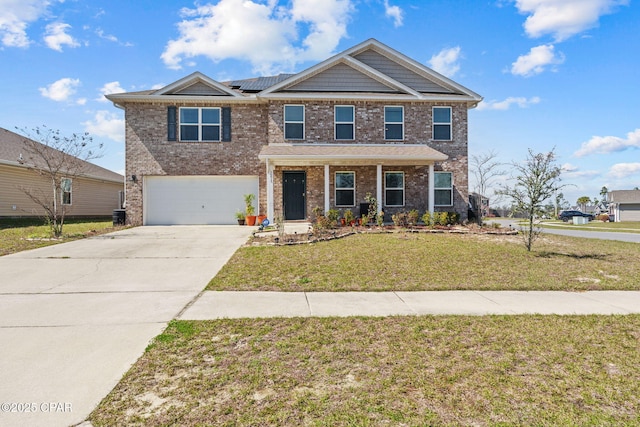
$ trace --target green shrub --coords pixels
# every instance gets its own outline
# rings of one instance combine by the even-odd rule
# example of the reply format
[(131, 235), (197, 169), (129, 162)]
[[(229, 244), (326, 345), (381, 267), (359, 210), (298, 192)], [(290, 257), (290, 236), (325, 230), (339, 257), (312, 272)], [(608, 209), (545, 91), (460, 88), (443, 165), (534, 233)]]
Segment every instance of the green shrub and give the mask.
[(340, 216), (340, 212), (335, 209), (331, 209), (327, 211), (326, 217), (329, 221), (331, 226), (337, 226), (338, 220)]
[(409, 224), (408, 214), (405, 212), (399, 212), (397, 213), (392, 215), (392, 220), (395, 226), (400, 227), (406, 228)]
[(419, 215), (419, 211), (415, 209), (412, 209), (407, 215), (407, 220), (409, 225), (413, 225), (412, 226), (417, 224), (420, 216)]
[(349, 225), (355, 218), (353, 213), (350, 209), (346, 209), (348, 210), (345, 210), (343, 217), (345, 219), (346, 225)]
[(445, 225), (450, 225), (457, 224), (459, 221), (459, 214), (455, 212), (447, 212), (447, 224)]
[(428, 211), (426, 211), (422, 216), (422, 221), (425, 225), (426, 226), (430, 227), (433, 226), (433, 215)]

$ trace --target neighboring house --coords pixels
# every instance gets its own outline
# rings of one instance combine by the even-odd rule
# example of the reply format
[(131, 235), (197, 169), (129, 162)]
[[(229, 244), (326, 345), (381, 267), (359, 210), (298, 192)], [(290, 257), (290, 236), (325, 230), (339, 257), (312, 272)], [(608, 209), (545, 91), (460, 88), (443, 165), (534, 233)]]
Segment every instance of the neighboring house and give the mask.
[(607, 193), (607, 199), (609, 210), (609, 214), (613, 216), (614, 221), (618, 222), (629, 221), (640, 221), (640, 190), (616, 190)]
[[(51, 194), (51, 183), (32, 169), (43, 168), (38, 159), (30, 159), (24, 147), (25, 136), (0, 128), (0, 217), (35, 217), (44, 215), (43, 208), (31, 200), (22, 189), (26, 189), (36, 193)], [(65, 178), (65, 191), (61, 196), (59, 202), (66, 207), (66, 215), (72, 217), (91, 216), (112, 216), (113, 210), (120, 207), (124, 186), (124, 177), (118, 174), (88, 162), (86, 162), (83, 175), (73, 179)]]
[(286, 220), (305, 220), (314, 208), (352, 210), (357, 216), (368, 192), (376, 198), (387, 219), (396, 211), (456, 211), (466, 220), (468, 204), (468, 134), (467, 111), (483, 100), (479, 95), (381, 43), (370, 39), (297, 74), (284, 74), (222, 83), (196, 72), (161, 89), (108, 95), (108, 99), (126, 112), (126, 199), (127, 221), (134, 224), (233, 224), (235, 211), (244, 210), (243, 194), (257, 194), (258, 210), (272, 220), (280, 215)]

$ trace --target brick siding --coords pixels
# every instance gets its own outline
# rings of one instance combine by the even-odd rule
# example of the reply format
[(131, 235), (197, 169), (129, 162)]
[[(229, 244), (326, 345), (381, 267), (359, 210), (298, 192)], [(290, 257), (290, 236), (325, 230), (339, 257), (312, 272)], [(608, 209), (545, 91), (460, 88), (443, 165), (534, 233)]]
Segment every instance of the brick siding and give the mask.
[[(468, 179), (467, 107), (465, 103), (427, 103), (423, 102), (389, 103), (366, 101), (349, 102), (315, 101), (305, 104), (305, 141), (285, 141), (283, 114), (285, 101), (272, 101), (267, 104), (231, 104), (232, 132), (231, 142), (212, 142), (202, 143), (167, 141), (167, 109), (168, 105), (197, 107), (213, 105), (203, 104), (131, 103), (126, 106), (126, 162), (127, 222), (136, 225), (142, 224), (142, 177), (150, 175), (259, 175), (259, 210), (266, 213), (266, 187), (265, 166), (257, 157), (262, 146), (271, 143), (295, 142), (300, 143), (350, 143), (383, 144), (387, 143), (426, 144), (449, 156), (449, 160), (435, 164), (436, 171), (452, 171), (454, 181), (454, 206), (437, 210), (456, 210), (464, 220), (467, 215)], [(301, 170), (307, 173), (306, 215), (316, 206), (324, 207), (324, 167), (299, 165), (300, 167), (276, 167), (274, 173), (274, 204), (276, 215), (282, 215), (282, 170)], [(428, 166), (384, 166), (383, 171), (405, 171), (405, 206), (401, 208), (384, 208), (389, 215), (399, 210), (418, 209), (422, 214), (428, 207)], [(376, 193), (376, 166), (330, 166), (331, 206), (335, 206), (333, 182), (334, 172), (339, 170), (356, 171), (356, 207), (352, 209), (357, 214), (367, 192)], [(405, 105), (405, 141), (384, 141), (384, 105)], [(335, 141), (334, 136), (334, 105), (355, 105), (355, 141)], [(432, 141), (432, 106), (452, 106), (452, 141)], [(134, 183), (130, 178), (133, 174), (138, 178)]]

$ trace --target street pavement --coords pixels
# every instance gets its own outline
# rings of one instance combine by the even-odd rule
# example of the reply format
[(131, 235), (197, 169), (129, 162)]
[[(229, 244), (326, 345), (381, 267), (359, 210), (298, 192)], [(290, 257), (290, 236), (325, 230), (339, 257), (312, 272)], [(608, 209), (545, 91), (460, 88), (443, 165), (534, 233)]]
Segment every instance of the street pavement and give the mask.
[[(543, 233), (560, 235), (583, 238), (607, 240), (614, 240), (627, 242), (640, 243), (640, 233), (627, 232), (597, 231), (561, 228), (554, 228), (554, 224), (544, 224), (547, 226), (541, 229)], [(512, 219), (492, 219), (485, 221), (488, 223), (495, 222), (504, 227), (510, 227), (515, 229), (519, 229), (518, 220)]]
[(81, 423), (117, 383), (135, 361), (141, 356), (149, 342), (197, 296), (238, 247), (246, 241), (252, 229), (238, 226), (209, 226), (139, 227), (105, 235), (0, 257), (0, 426), (67, 426)]

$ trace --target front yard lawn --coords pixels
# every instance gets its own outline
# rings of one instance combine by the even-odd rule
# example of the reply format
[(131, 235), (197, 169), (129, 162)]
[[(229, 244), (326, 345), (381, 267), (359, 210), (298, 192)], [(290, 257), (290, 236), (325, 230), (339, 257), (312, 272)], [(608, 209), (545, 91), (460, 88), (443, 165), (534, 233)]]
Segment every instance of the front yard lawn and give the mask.
[(320, 426), (527, 425), (640, 425), (640, 316), (535, 316), (466, 316), (363, 318), (317, 318), (230, 320), (199, 322), (173, 321), (89, 417), (95, 427), (117, 425)]
[(43, 225), (43, 220), (25, 219), (0, 219), (0, 256), (78, 239), (98, 234), (102, 234), (120, 229), (123, 227), (114, 228), (112, 219), (107, 220), (103, 219), (76, 219), (65, 221), (63, 228), (63, 235), (61, 239), (51, 239), (52, 235), (49, 226)]
[(526, 251), (519, 236), (438, 234), (395, 233), (390, 234), (359, 234), (331, 241), (289, 246), (246, 246), (237, 251), (230, 261), (208, 285), (207, 290), (322, 291), (400, 291), (468, 289), (473, 290), (640, 290), (640, 245), (616, 241), (582, 239), (544, 234), (536, 243), (531, 254)]

